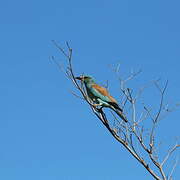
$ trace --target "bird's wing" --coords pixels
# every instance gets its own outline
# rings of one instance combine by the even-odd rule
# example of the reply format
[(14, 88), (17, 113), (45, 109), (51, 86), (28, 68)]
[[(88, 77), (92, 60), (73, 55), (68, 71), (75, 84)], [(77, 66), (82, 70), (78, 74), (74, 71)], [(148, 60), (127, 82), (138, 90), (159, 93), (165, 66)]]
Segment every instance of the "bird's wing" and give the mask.
[(106, 88), (104, 88), (96, 84), (93, 84), (91, 89), (91, 93), (96, 97), (100, 98), (101, 100), (106, 102), (111, 105), (116, 109), (120, 110), (121, 112), (123, 111), (119, 106), (116, 100), (111, 96), (110, 95)]
[(95, 92), (92, 92), (95, 96), (100, 98), (101, 100), (112, 103), (116, 103), (117, 105), (117, 102), (113, 97), (109, 95), (109, 93), (106, 88), (102, 87), (97, 84), (93, 84), (92, 86), (92, 90)]

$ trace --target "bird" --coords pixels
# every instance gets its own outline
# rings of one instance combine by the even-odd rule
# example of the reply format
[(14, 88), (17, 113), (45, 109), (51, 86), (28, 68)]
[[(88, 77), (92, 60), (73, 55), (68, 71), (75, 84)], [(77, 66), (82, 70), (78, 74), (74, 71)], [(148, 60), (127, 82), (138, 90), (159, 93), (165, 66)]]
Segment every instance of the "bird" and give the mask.
[(107, 89), (97, 84), (92, 76), (84, 75), (82, 75), (78, 77), (74, 77), (78, 80), (80, 80), (84, 83), (87, 93), (88, 97), (93, 101), (95, 107), (100, 106), (103, 108), (104, 107), (106, 107), (112, 109), (120, 118), (126, 122), (128, 122), (127, 119), (123, 113), (123, 111), (120, 107), (117, 102), (109, 93)]

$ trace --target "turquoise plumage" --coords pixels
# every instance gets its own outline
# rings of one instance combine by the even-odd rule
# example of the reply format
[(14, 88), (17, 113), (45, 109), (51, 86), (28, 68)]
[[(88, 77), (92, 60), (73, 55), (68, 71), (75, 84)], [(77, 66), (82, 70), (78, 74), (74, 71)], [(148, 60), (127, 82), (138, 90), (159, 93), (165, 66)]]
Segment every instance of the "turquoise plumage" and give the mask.
[(95, 83), (95, 81), (92, 77), (88, 76), (79, 76), (81, 77), (76, 77), (76, 79), (81, 80), (85, 85), (87, 92), (88, 97), (93, 101), (95, 107), (96, 106), (107, 107), (111, 109), (117, 113), (120, 118), (127, 122), (127, 120), (123, 113), (122, 109), (119, 106), (117, 102), (109, 93), (106, 88), (102, 87)]

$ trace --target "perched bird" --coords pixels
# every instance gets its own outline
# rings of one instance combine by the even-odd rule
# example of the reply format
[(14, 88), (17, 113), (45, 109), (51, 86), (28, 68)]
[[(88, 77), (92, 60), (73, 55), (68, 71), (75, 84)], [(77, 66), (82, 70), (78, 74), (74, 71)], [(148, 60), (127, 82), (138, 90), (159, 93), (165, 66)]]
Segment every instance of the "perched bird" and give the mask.
[(102, 87), (95, 83), (95, 80), (90, 76), (78, 76), (80, 77), (76, 77), (76, 79), (81, 80), (85, 85), (87, 92), (88, 97), (93, 101), (95, 107), (96, 106), (106, 107), (110, 108), (117, 113), (118, 116), (126, 122), (127, 122), (127, 120), (123, 113), (123, 111), (119, 106), (117, 102), (109, 93), (106, 88)]

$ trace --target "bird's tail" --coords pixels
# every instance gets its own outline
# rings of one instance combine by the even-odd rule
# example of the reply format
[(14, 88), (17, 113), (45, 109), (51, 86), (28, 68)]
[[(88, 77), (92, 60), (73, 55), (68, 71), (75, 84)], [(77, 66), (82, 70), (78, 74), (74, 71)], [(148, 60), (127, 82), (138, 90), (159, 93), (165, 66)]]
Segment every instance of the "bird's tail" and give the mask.
[(124, 114), (122, 113), (124, 112), (117, 110), (119, 109), (114, 109), (113, 107), (113, 109), (119, 117), (127, 123), (128, 121)]

